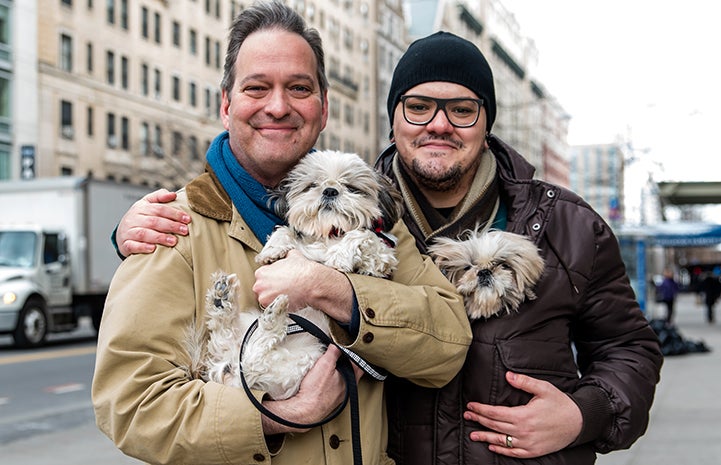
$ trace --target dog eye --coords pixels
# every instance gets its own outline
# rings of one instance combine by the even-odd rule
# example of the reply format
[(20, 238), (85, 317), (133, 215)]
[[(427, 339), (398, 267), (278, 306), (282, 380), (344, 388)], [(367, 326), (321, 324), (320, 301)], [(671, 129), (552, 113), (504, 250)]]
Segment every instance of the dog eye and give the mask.
[(347, 185), (347, 188), (350, 193), (364, 195), (364, 192), (360, 189), (359, 189), (352, 185)]
[(471, 269), (471, 265), (467, 265), (462, 269), (465, 271), (469, 271)]
[(303, 190), (303, 192), (308, 192), (308, 191), (317, 187), (318, 187), (318, 184), (315, 182), (313, 182), (306, 185), (306, 186)]

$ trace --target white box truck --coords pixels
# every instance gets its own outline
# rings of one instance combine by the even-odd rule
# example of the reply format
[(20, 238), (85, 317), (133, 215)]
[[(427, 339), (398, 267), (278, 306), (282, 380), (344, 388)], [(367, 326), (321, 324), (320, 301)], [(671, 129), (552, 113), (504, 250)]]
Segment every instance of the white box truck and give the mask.
[(110, 242), (110, 235), (124, 213), (136, 201), (151, 190), (149, 187), (115, 183), (80, 177), (58, 177), (18, 181), (0, 181), (0, 334), (12, 334), (16, 345), (23, 347), (39, 346), (43, 343), (48, 333), (75, 330), (81, 316), (91, 316), (97, 330), (109, 285), (120, 260)]

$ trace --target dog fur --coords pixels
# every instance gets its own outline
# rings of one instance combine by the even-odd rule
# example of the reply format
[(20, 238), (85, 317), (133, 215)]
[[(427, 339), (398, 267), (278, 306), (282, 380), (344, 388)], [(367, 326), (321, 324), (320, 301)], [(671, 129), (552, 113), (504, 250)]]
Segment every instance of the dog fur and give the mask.
[[(290, 250), (296, 249), (307, 258), (342, 271), (389, 278), (397, 267), (394, 247), (388, 241), (390, 228), (400, 219), (403, 211), (402, 198), (390, 181), (354, 154), (331, 151), (318, 151), (306, 154), (272, 195), (277, 215), (286, 218), (288, 225), (277, 227), (256, 259), (257, 264), (269, 264), (285, 257)], [(271, 398), (278, 400), (290, 397), (298, 391), (302, 379), (314, 363), (325, 352), (325, 346), (313, 336), (304, 332), (286, 336), (288, 305), (288, 297), (280, 294), (265, 310), (237, 308), (235, 298), (238, 286), (238, 276), (220, 271), (211, 276), (212, 283), (206, 295), (206, 316), (207, 345), (204, 351), (197, 348), (199, 338), (188, 338), (191, 353), (196, 365), (189, 371), (197, 377), (233, 386), (241, 386), (240, 368), (250, 388), (266, 391)], [(329, 335), (331, 322), (324, 313), (310, 307), (293, 312), (310, 320)], [(258, 326), (250, 338), (239, 363), (241, 343), (246, 332), (257, 318)]]
[(525, 236), (503, 231), (493, 230), (484, 233), (477, 231), (467, 231), (460, 239), (446, 238), (437, 238), (428, 251), (436, 263), (455, 286), (464, 299), (466, 311), (470, 319), (489, 318), (504, 311), (509, 313), (516, 310), (525, 299), (536, 299), (533, 288), (543, 274), (544, 262), (535, 245)]

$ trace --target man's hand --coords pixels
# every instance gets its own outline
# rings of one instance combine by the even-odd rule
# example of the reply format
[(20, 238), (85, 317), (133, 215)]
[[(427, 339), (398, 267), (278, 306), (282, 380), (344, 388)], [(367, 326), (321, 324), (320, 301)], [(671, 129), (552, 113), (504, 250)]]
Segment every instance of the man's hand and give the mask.
[[(343, 401), (345, 394), (345, 383), (343, 377), (336, 369), (336, 362), (341, 354), (339, 349), (331, 344), (324, 355), (319, 358), (303, 379), (298, 393), (288, 399), (279, 401), (266, 400), (262, 403), (268, 410), (284, 419), (297, 423), (307, 424), (320, 421), (327, 417)], [(262, 418), (263, 431), (265, 435), (293, 432), (302, 432), (307, 431), (281, 425), (264, 416)], [(359, 378), (357, 371), (355, 376)]]
[[(525, 459), (537, 457), (561, 450), (573, 442), (581, 432), (583, 418), (577, 405), (565, 394), (550, 383), (527, 376), (508, 372), (505, 376), (511, 385), (533, 395), (532, 399), (526, 405), (514, 407), (495, 406), (473, 402), (468, 403), (464, 418), (481, 424), (492, 431), (474, 431), (469, 434), (472, 441), (487, 442), (491, 451), (502, 455)], [(512, 448), (506, 446), (507, 435), (511, 436)]]
[(285, 258), (268, 265), (261, 266), (255, 273), (256, 281), (252, 289), (255, 294), (260, 305), (267, 306), (280, 294), (288, 294), (289, 302), (289, 310), (294, 311), (307, 306), (311, 306), (326, 313), (329, 317), (341, 323), (346, 323), (350, 321), (353, 302), (353, 292), (351, 284), (344, 274), (332, 268), (305, 258), (298, 250), (291, 250)]
[(191, 220), (190, 216), (181, 210), (163, 204), (176, 200), (176, 192), (170, 192), (165, 189), (159, 189), (145, 196), (133, 204), (120, 221), (116, 233), (116, 238), (119, 252), (125, 257), (137, 253), (152, 253), (158, 244), (174, 247), (178, 241), (176, 235), (188, 235), (188, 225)]

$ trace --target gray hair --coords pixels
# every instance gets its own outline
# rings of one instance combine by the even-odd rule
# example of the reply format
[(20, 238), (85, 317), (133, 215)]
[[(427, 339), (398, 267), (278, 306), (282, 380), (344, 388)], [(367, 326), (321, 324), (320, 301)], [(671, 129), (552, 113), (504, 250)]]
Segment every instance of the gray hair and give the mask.
[(300, 35), (309, 45), (315, 55), (317, 63), (316, 73), (322, 95), (328, 90), (328, 83), (325, 73), (324, 53), (320, 36), (316, 29), (308, 27), (304, 19), (291, 8), (277, 0), (272, 1), (258, 2), (241, 12), (235, 19), (230, 29), (229, 40), (224, 67), (224, 74), (221, 83), (221, 87), (230, 96), (235, 79), (235, 65), (239, 51), (243, 43), (249, 35), (260, 30), (275, 29), (283, 30)]

